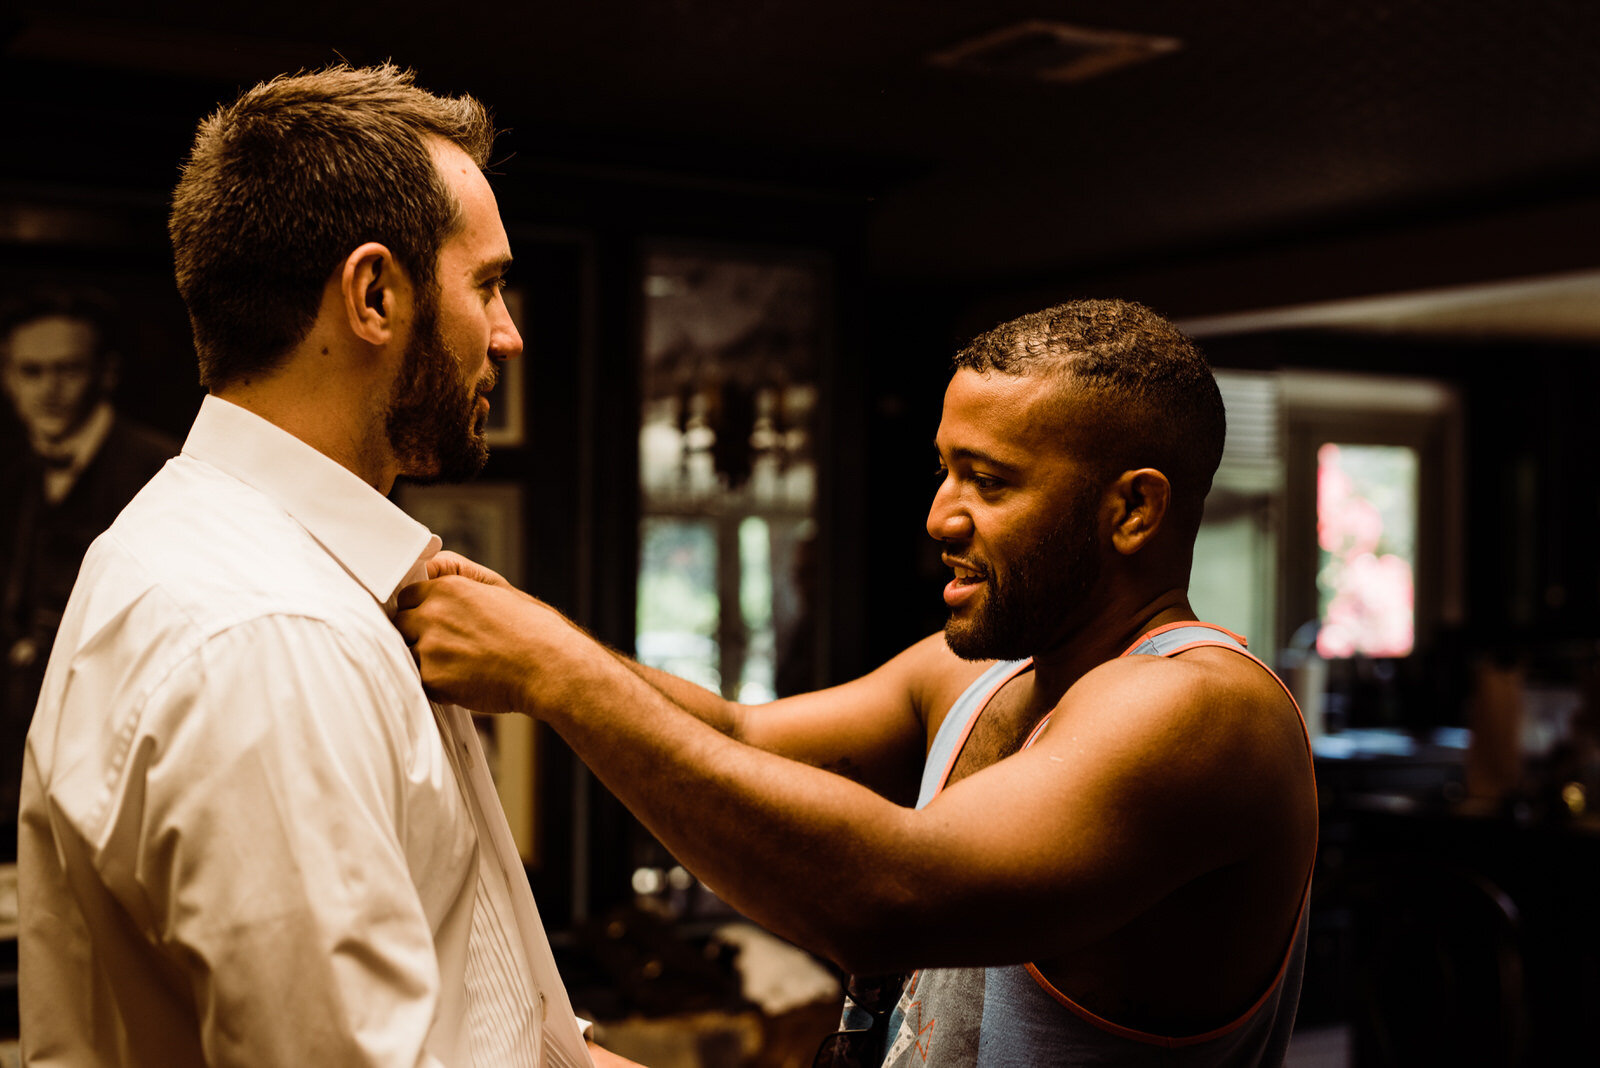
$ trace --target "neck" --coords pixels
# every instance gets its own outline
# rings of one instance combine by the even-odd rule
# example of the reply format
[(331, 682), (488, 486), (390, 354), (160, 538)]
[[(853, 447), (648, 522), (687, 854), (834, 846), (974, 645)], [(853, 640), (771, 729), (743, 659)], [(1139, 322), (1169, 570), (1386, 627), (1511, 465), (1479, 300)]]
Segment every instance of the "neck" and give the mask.
[(1167, 624), (1197, 619), (1183, 587), (1172, 587), (1156, 594), (1110, 602), (1081, 624), (1070, 627), (1063, 636), (1033, 657), (1034, 701), (1044, 708), (1053, 708), (1069, 687), (1090, 670), (1121, 655), (1144, 633)]
[(380, 384), (339, 374), (339, 363), (323, 351), (314, 359), (291, 358), (266, 378), (233, 384), (213, 390), (218, 397), (238, 405), (279, 427), (337, 462), (385, 495), (392, 489), (399, 467), (388, 441), (382, 406), (373, 404), (373, 398), (386, 395)]

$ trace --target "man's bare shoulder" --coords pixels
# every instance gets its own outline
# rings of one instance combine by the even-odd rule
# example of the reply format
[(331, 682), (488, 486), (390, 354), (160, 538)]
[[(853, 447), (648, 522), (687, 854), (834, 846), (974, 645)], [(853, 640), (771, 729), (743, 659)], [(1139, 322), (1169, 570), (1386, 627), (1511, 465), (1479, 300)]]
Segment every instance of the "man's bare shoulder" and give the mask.
[(1086, 673), (1064, 695), (1058, 707), (1064, 710), (1092, 699), (1135, 697), (1155, 688), (1176, 713), (1194, 705), (1210, 706), (1221, 699), (1232, 705), (1241, 701), (1253, 708), (1293, 712), (1294, 706), (1277, 677), (1253, 658), (1224, 647), (1202, 646), (1172, 656), (1130, 655), (1109, 660)]
[(1040, 744), (1069, 725), (1074, 736), (1098, 739), (1135, 763), (1158, 762), (1169, 772), (1188, 771), (1200, 779), (1223, 780), (1245, 772), (1272, 771), (1270, 778), (1278, 779), (1282, 768), (1292, 776), (1310, 772), (1306, 750), (1304, 729), (1296, 707), (1276, 678), (1255, 660), (1224, 648), (1200, 647), (1172, 657), (1126, 656), (1103, 663), (1080, 678), (1059, 701)]

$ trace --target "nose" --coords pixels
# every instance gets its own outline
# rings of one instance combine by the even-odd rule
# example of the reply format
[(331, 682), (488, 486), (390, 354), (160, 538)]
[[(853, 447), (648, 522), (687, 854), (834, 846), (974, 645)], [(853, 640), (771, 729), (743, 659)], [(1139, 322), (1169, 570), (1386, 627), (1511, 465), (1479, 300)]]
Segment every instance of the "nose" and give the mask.
[(492, 360), (502, 363), (518, 357), (523, 353), (524, 345), (521, 336), (503, 298), (497, 298), (494, 307), (498, 310), (491, 323), (489, 346), (489, 355)]
[(940, 483), (934, 497), (926, 523), (927, 533), (936, 540), (944, 542), (963, 542), (971, 539), (973, 529), (971, 517), (959, 501), (958, 489), (953, 478), (947, 475)]
[(69, 400), (74, 392), (81, 388), (86, 376), (79, 369), (68, 366), (54, 366), (45, 371), (43, 378), (43, 393), (50, 404), (62, 404)]

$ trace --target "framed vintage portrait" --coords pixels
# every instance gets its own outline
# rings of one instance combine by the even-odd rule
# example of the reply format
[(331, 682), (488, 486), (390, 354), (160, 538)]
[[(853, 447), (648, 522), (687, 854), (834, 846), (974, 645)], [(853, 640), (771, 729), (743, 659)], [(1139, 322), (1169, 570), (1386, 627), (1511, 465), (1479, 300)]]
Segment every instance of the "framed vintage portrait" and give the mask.
[[(402, 485), (397, 496), (398, 505), (442, 539), (443, 546), (491, 568), (515, 584), (523, 583), (523, 488), (520, 484), (487, 482), (461, 485)], [(537, 735), (533, 721), (526, 716), (477, 717), (479, 731), (503, 807), (523, 862), (534, 865), (539, 861), (536, 810)]]
[[(491, 447), (520, 447), (526, 443), (524, 394), (525, 372), (525, 358), (516, 358), (500, 364), (500, 380), (490, 397), (490, 409), (484, 435)], [(517, 329), (526, 341), (528, 336), (525, 313), (526, 303), (520, 290), (510, 286), (504, 292), (503, 297)]]

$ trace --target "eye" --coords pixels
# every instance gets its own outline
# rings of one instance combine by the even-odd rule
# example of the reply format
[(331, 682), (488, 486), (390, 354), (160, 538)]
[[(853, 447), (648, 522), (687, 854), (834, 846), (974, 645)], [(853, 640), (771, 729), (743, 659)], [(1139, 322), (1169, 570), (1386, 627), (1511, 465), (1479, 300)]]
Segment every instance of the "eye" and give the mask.
[(970, 481), (982, 492), (989, 492), (1000, 488), (1003, 484), (1002, 480), (991, 476), (976, 474), (970, 475)]

